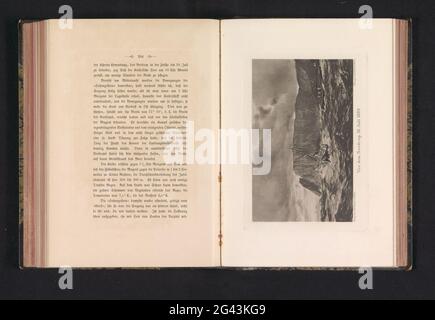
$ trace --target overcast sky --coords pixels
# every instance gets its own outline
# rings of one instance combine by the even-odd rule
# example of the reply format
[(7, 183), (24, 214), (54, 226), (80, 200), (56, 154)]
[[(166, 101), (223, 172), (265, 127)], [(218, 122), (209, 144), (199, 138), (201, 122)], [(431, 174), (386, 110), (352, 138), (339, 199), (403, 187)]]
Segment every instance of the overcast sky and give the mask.
[(253, 60), (252, 70), (253, 74), (252, 77), (253, 81), (252, 85), (253, 93), (253, 101), (254, 105), (263, 105), (269, 102), (273, 98), (285, 93), (289, 93), (290, 89), (297, 87), (294, 64), (293, 60), (281, 60), (269, 59)]

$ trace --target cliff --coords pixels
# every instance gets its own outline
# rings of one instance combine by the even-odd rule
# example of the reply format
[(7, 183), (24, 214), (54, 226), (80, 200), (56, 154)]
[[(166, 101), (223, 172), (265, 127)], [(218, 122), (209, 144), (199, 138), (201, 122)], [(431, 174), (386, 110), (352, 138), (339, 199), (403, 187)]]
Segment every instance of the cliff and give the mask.
[(295, 60), (297, 78), (299, 89), (295, 106), (295, 114), (293, 144), (293, 166), (295, 173), (301, 177), (300, 182), (303, 186), (318, 195), (320, 195), (320, 187), (321, 179), (316, 170), (319, 162), (311, 156), (319, 151), (321, 137), (320, 106), (318, 98), (318, 77), (320, 70), (316, 60)]

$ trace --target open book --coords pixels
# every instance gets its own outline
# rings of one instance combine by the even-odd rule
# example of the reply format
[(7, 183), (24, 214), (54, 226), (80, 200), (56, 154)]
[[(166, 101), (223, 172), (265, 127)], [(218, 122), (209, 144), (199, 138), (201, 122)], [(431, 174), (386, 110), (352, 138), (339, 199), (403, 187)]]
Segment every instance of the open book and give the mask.
[(388, 19), (373, 20), (368, 24), (358, 19), (271, 19), (262, 20), (74, 20), (71, 28), (63, 28), (57, 20), (21, 23), (20, 87), (21, 107), (22, 267), (245, 267), (346, 268), (365, 267), (410, 268), (410, 173), (406, 171), (410, 161), (409, 110), (409, 29), (407, 21)]

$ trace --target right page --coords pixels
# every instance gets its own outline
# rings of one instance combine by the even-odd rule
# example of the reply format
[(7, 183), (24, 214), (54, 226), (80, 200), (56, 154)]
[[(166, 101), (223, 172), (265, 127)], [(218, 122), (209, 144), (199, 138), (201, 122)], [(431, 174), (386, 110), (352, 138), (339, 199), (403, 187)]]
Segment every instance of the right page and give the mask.
[[(394, 116), (393, 20), (327, 19), (230, 20), (221, 22), (221, 118), (223, 134), (221, 143), (222, 154), (222, 265), (238, 267), (395, 267), (396, 255), (394, 199)], [(235, 141), (242, 147), (242, 152), (234, 154)]]

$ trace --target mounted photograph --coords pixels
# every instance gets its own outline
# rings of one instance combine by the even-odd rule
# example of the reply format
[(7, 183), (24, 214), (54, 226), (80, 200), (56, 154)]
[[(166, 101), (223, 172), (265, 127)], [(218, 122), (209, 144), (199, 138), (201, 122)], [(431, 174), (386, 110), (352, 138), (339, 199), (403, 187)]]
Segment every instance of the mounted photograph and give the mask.
[(353, 210), (353, 93), (354, 65), (353, 60), (333, 59), (321, 60), (261, 59), (253, 59), (252, 64), (252, 128), (257, 129), (271, 129), (271, 172), (266, 175), (253, 175), (252, 192), (252, 218), (254, 222), (354, 222)]

